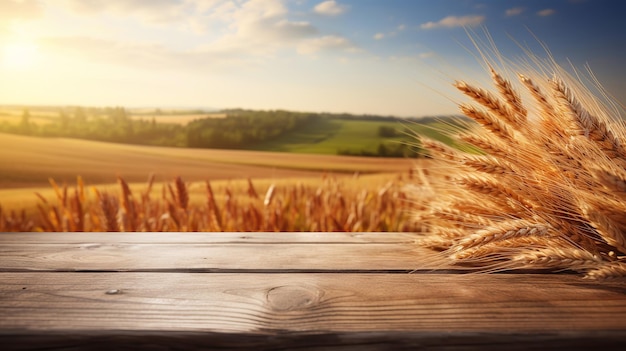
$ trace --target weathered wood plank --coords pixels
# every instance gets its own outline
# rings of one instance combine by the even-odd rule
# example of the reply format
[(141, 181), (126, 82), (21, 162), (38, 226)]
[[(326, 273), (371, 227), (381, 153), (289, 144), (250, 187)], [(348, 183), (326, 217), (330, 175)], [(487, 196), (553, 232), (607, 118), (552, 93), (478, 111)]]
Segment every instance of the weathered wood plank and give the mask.
[[(412, 245), (414, 235), (399, 233), (181, 233), (17, 233), (0, 235), (0, 343), (3, 349), (60, 348), (172, 348), (207, 347), (229, 349), (369, 349), (464, 348), (527, 349), (535, 347), (581, 348), (618, 347), (626, 343), (626, 282), (590, 283), (573, 274), (506, 274), (484, 275), (441, 274), (454, 272), (431, 252)], [(415, 269), (428, 274), (398, 274)]]
[(626, 286), (618, 284), (590, 284), (570, 275), (472, 275), (411, 274), (401, 275), (373, 274), (271, 274), (105, 273), (0, 273), (1, 328), (5, 329), (29, 327), (49, 330), (118, 329), (131, 330), (140, 329), (262, 333), (286, 331), (313, 332), (331, 329), (337, 331), (371, 331), (450, 330), (476, 332), (487, 330), (502, 331), (626, 330)]
[(583, 341), (599, 346), (615, 346), (626, 339), (626, 285), (619, 283), (589, 284), (572, 275), (534, 275), (354, 274), (232, 274), (134, 273), (65, 273), (34, 272), (30, 273), (0, 273), (0, 342), (7, 346), (16, 341), (27, 342), (29, 347), (72, 347), (97, 340), (115, 343), (125, 339), (139, 341), (141, 336), (158, 334), (171, 347), (186, 334), (202, 342), (226, 348), (272, 345), (282, 347), (299, 345), (307, 339), (315, 346), (349, 345), (362, 347), (394, 345), (392, 336), (398, 336), (397, 345), (408, 348), (427, 345), (450, 346), (502, 345), (510, 338), (519, 340), (517, 346), (581, 346)]
[(0, 246), (0, 270), (5, 272), (34, 270), (39, 271), (163, 271), (208, 272), (240, 270), (272, 270), (276, 271), (293, 270), (309, 271), (330, 270), (373, 270), (377, 271), (425, 269), (437, 268), (433, 252), (426, 250), (419, 250), (411, 245), (399, 244), (304, 244), (172, 244), (119, 243), (51, 244), (45, 242), (37, 243), (15, 244)]
[(402, 233), (165, 233), (94, 233), (8, 233), (0, 235), (0, 272), (36, 270), (45, 271), (165, 271), (208, 272), (242, 270), (309, 271), (334, 270), (369, 270), (382, 271), (445, 268), (430, 250), (420, 249), (413, 244), (414, 234)]
[(179, 243), (195, 244), (210, 243), (214, 244), (221, 243), (273, 243), (277, 244), (306, 243), (316, 244), (321, 243), (359, 243), (363, 244), (378, 243), (405, 243), (409, 244), (415, 241), (417, 234), (411, 233), (384, 232), (378, 233), (314, 232), (192, 232), (124, 233), (112, 232), (114, 233), (0, 233), (0, 246), (13, 244), (36, 243), (47, 242), (45, 243), (79, 244), (92, 242), (99, 243), (146, 243), (155, 244), (166, 243), (170, 244)]

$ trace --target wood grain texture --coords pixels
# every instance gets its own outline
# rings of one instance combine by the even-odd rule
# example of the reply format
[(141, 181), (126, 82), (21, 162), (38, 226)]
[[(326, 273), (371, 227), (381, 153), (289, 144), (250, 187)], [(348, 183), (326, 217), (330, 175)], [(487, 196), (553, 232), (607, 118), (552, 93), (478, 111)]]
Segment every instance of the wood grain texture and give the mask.
[[(595, 283), (585, 281), (577, 274), (465, 274), (437, 261), (430, 251), (416, 249), (410, 236), (390, 233), (356, 235), (344, 233), (193, 233), (175, 233), (166, 236), (150, 233), (28, 233), (0, 235), (0, 342), (2, 349), (109, 349), (113, 348), (170, 349), (206, 348), (219, 349), (336, 349), (340, 350), (417, 349), (520, 349), (620, 347), (626, 343), (626, 283), (622, 281)], [(405, 273), (418, 268), (415, 274)]]
[(310, 272), (325, 271), (410, 271), (414, 269), (434, 269), (443, 267), (431, 251), (418, 248), (413, 242), (414, 234), (397, 233), (168, 233), (103, 233), (42, 233), (12, 234), (0, 234), (0, 271), (8, 272), (27, 271), (150, 271), (215, 272), (248, 271), (306, 271)]
[[(316, 334), (322, 339), (330, 337), (342, 339), (357, 335), (405, 333), (406, 341), (412, 346), (422, 336), (433, 338), (461, 338), (475, 343), (481, 338), (501, 341), (512, 336), (540, 337), (562, 342), (575, 339), (590, 340), (600, 335), (607, 340), (615, 342), (626, 338), (626, 287), (622, 284), (588, 284), (571, 275), (504, 275), (389, 274), (235, 274), (135, 273), (64, 273), (34, 272), (30, 273), (1, 273), (0, 302), (0, 338), (16, 341), (29, 335), (41, 338), (64, 339), (59, 335), (82, 335), (84, 339), (118, 337), (123, 334), (138, 337), (149, 331), (172, 337), (177, 333), (214, 333), (213, 338), (225, 342), (226, 335), (251, 337), (259, 345), (272, 336), (282, 336), (293, 341)], [(215, 341), (207, 334), (205, 342)]]
[(99, 243), (91, 241), (83, 244), (35, 243), (0, 245), (0, 270), (5, 272), (34, 270), (39, 271), (173, 271), (196, 272), (220, 272), (238, 270), (297, 270), (301, 271), (340, 270), (393, 270), (410, 271), (417, 268), (426, 269), (435, 269), (432, 252), (421, 250), (406, 244), (334, 244), (318, 243), (296, 244), (257, 244), (253, 243), (225, 244), (193, 244)]
[(574, 275), (520, 275), (370, 274), (202, 274), (176, 273), (36, 273), (1, 273), (0, 296), (3, 328), (30, 326), (32, 320), (46, 321), (37, 327), (45, 330), (66, 329), (140, 329), (239, 332), (257, 333), (287, 331), (317, 332), (331, 329), (337, 331), (405, 331), (410, 330), (437, 331), (443, 328), (460, 331), (504, 331), (611, 330), (626, 329), (626, 287), (617, 285), (603, 285), (583, 283)]
[(382, 243), (404, 243), (409, 244), (414, 242), (418, 235), (413, 233), (402, 233), (390, 232), (376, 233), (312, 232), (187, 232), (183, 233), (177, 232), (158, 232), (152, 233), (148, 232), (126, 233), (111, 232), (97, 233), (0, 233), (0, 246), (12, 244), (37, 243), (82, 244), (91, 242), (102, 243), (140, 243), (157, 244), (164, 243), (175, 244), (182, 243), (195, 244), (208, 243), (212, 244), (257, 243), (274, 243), (279, 244), (302, 243), (310, 243), (314, 244), (323, 243), (359, 243), (363, 244)]

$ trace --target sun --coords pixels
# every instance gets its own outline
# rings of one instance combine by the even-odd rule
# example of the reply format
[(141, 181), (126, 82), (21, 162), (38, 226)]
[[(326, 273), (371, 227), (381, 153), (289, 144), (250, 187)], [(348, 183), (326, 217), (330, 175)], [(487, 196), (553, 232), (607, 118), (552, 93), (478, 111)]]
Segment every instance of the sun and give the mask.
[(37, 47), (35, 44), (26, 42), (17, 42), (15, 43), (10, 43), (5, 45), (2, 50), (2, 65), (6, 68), (12, 70), (27, 70), (33, 67), (37, 63), (39, 56), (39, 52)]

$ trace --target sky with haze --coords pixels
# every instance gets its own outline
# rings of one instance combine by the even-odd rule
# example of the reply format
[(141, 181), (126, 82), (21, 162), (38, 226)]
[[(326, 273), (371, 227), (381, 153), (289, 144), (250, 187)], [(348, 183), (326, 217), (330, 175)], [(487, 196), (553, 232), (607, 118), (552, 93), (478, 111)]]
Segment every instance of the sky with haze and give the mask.
[(603, 85), (626, 105), (626, 27), (623, 23), (626, 2), (618, 0), (111, 0), (0, 0), (0, 104), (111, 106), (142, 107), (181, 107), (279, 109), (318, 112), (340, 112), (408, 116), (438, 115), (456, 113), (455, 92), (450, 86), (454, 79), (484, 75), (467, 32), (474, 32), (484, 39), (485, 28), (503, 55), (513, 59), (522, 55), (521, 45), (542, 56), (544, 52), (537, 38), (547, 45), (557, 62), (582, 68), (588, 63)]

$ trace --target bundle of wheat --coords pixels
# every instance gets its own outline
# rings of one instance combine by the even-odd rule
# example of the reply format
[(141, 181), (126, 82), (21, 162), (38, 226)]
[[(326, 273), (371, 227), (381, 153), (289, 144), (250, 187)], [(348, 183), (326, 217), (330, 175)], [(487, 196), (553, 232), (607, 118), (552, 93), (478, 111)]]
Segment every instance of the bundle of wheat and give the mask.
[(518, 75), (521, 90), (489, 65), (489, 71), (498, 93), (493, 93), (463, 81), (458, 81), (453, 85), (474, 102), (458, 105), (463, 114), (475, 122), (472, 133), (456, 134), (456, 143), (482, 152), (463, 152), (431, 140), (421, 140), (448, 176), (430, 178), (428, 186), (429, 201), (424, 210), (418, 212), (416, 218), (428, 224), (429, 230), (420, 240), (420, 244), (441, 251), (444, 257), (460, 265), (483, 272), (491, 272), (516, 269), (571, 270), (583, 273), (590, 279), (604, 279), (626, 275), (626, 177), (626, 129), (617, 108), (605, 102), (606, 96), (597, 96), (553, 61)]

